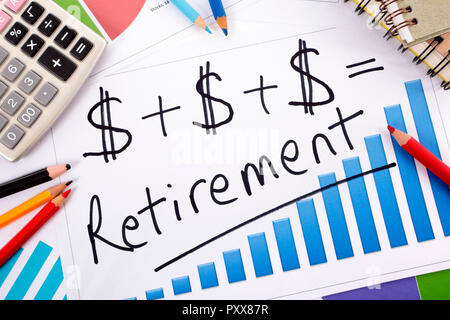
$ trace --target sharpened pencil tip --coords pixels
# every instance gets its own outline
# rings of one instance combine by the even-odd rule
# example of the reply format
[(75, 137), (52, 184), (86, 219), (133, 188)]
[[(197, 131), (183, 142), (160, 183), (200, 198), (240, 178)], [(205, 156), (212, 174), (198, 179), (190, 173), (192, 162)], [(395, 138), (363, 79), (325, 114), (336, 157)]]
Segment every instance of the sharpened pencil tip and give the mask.
[(396, 129), (391, 126), (389, 124), (388, 127), (387, 127), (390, 133), (392, 134), (395, 130)]
[(209, 27), (206, 27), (205, 29), (208, 33), (212, 34), (211, 29), (210, 31)]
[(70, 189), (66, 191), (61, 195), (65, 198), (67, 198), (70, 193), (72, 190)]
[(71, 169), (71, 165), (70, 164), (66, 164), (66, 169), (69, 170)]
[(222, 29), (222, 30), (226, 37), (227, 35), (228, 37), (228, 30), (226, 29)]
[(67, 188), (69, 186), (73, 183), (73, 182), (74, 181), (69, 181), (65, 184)]

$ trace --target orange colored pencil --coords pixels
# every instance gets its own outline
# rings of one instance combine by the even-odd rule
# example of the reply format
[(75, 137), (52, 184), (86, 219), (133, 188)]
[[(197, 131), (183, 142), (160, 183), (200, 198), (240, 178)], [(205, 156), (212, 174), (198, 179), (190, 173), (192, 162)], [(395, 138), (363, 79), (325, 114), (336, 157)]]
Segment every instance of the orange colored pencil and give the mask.
[(34, 234), (61, 208), (69, 194), (72, 190), (68, 190), (51, 201), (47, 203), (47, 205), (22, 229), (0, 250), (0, 266), (7, 262), (10, 257)]
[(415, 139), (409, 135), (401, 131), (390, 126), (388, 126), (388, 129), (392, 135), (402, 148), (406, 151), (413, 157), (422, 164), (444, 182), (450, 186), (450, 167), (448, 166), (431, 152), (422, 145)]
[(53, 199), (69, 186), (71, 182), (61, 184), (48, 189), (44, 191), (23, 203), (0, 216), (0, 229), (30, 212), (40, 207), (46, 203)]

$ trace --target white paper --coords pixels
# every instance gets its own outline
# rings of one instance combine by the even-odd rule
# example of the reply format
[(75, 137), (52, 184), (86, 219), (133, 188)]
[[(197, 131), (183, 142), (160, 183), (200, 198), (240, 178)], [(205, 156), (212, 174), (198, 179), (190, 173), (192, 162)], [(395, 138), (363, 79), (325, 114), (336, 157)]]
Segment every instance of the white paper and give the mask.
[[(95, 78), (99, 76), (104, 72), (119, 67), (124, 63), (145, 51), (150, 51), (157, 50), (159, 46), (164, 44), (179, 33), (189, 29), (199, 29), (195, 31), (202, 34), (206, 32), (191, 23), (186, 17), (169, 2), (164, 0), (147, 0), (140, 12), (129, 28), (123, 32), (120, 36), (110, 42), (107, 49), (95, 68), (91, 76)], [(208, 1), (194, 0), (189, 2), (199, 13), (204, 19), (207, 24), (215, 24)], [(227, 11), (232, 12), (238, 8), (247, 6), (253, 0), (224, 0), (223, 3)], [(215, 28), (216, 32), (221, 29)]]
[[(381, 133), (388, 160), (395, 161), (390, 137), (385, 128), (384, 106), (401, 103), (410, 133), (415, 131), (403, 82), (423, 77), (421, 71), (392, 53), (392, 49), (369, 31), (349, 37), (348, 33), (355, 24), (349, 23), (347, 27), (337, 27), (314, 33), (299, 26), (298, 35), (204, 55), (197, 57), (194, 53), (215, 47), (215, 40), (206, 40), (191, 53), (186, 50), (182, 55), (192, 58), (172, 62), (156, 55), (155, 66), (131, 73), (124, 73), (102, 79), (85, 87), (76, 104), (55, 127), (55, 150), (62, 158), (80, 161), (71, 174), (77, 178), (77, 188), (66, 208), (74, 264), (80, 267), (80, 298), (120, 299), (130, 297), (144, 298), (146, 290), (162, 287), (166, 298), (273, 298), (297, 294), (299, 298), (314, 297), (364, 285), (375, 278), (384, 281), (449, 267), (448, 240), (443, 235), (425, 171), (418, 168), (436, 240), (417, 244), (398, 169), (392, 169), (391, 173), (409, 246), (390, 249), (372, 177), (367, 175), (366, 181), (382, 251), (374, 254), (363, 255), (347, 187), (339, 186), (355, 257), (338, 261), (335, 256), (321, 195), (314, 196), (328, 263), (313, 267), (309, 267), (295, 205), (289, 206), (217, 240), (158, 272), (153, 271), (156, 267), (212, 237), (282, 203), (318, 188), (317, 175), (335, 171), (338, 180), (345, 177), (340, 160), (359, 155), (364, 171), (370, 168), (362, 137)], [(299, 37), (321, 52), (319, 56), (310, 55), (311, 72), (332, 87), (337, 98), (329, 105), (315, 108), (316, 116), (305, 114), (302, 107), (288, 106), (289, 101), (301, 99), (299, 75), (289, 65), (290, 58), (297, 52)], [(106, 164), (102, 157), (82, 157), (82, 153), (101, 151), (101, 132), (90, 125), (86, 118), (89, 111), (100, 99), (99, 86), (123, 102), (110, 102), (115, 127), (129, 129), (134, 138), (128, 149)], [(211, 70), (219, 74), (222, 81), (211, 80), (212, 94), (231, 103), (235, 112), (232, 123), (217, 129), (217, 135), (209, 134), (191, 123), (204, 121), (201, 99), (195, 89), (200, 65), (205, 67), (208, 60), (211, 64)], [(139, 220), (139, 229), (127, 232), (128, 241), (135, 244), (149, 242), (133, 252), (120, 251), (96, 240), (99, 263), (95, 265), (87, 230), (91, 197), (100, 196), (103, 217), (100, 235), (124, 247), (121, 231), (123, 220), (130, 215)], [(282, 272), (271, 222), (284, 217), (290, 217), (301, 266), (299, 270)], [(248, 161), (256, 164), (262, 154), (269, 157), (280, 176), (277, 180), (269, 174), (263, 188), (253, 181), (254, 194), (250, 197), (246, 195), (240, 172)], [(265, 231), (274, 275), (256, 279), (246, 236)], [(221, 252), (241, 248), (247, 281), (228, 285)], [(289, 174), (280, 165), (280, 149), (289, 138), (299, 142), (301, 159), (294, 165), (296, 169), (308, 168), (308, 173), (298, 178)], [(444, 159), (448, 159), (449, 152), (430, 81), (422, 78)], [(240, 198), (231, 204), (220, 206), (213, 203), (209, 195), (209, 185), (213, 177), (220, 173), (227, 175), (230, 185), (226, 193), (219, 195), (221, 199)], [(362, 109), (365, 114), (349, 124), (349, 133), (355, 149), (350, 151), (340, 130), (329, 131), (327, 127), (337, 121), (337, 106), (346, 117)], [(376, 56), (376, 65), (384, 66), (384, 71), (350, 79), (344, 66)], [(209, 290), (201, 290), (196, 265), (214, 261), (220, 286)], [(339, 154), (335, 158), (324, 146), (320, 148), (321, 164), (316, 165), (311, 149), (311, 138), (318, 133), (326, 133)], [(266, 85), (278, 85), (277, 89), (266, 91), (266, 101), (270, 114), (263, 112), (258, 95), (244, 95), (243, 91), (258, 87), (260, 74), (264, 76)], [(162, 234), (158, 236), (148, 211), (141, 215), (136, 213), (148, 205), (146, 194), (147, 186), (154, 201), (165, 196), (166, 201), (155, 208), (157, 222)], [(189, 275), (192, 288), (192, 294), (174, 296), (171, 286), (171, 278)], [(159, 118), (140, 119), (158, 111), (158, 96), (162, 97), (164, 109), (182, 107), (165, 115), (167, 137), (163, 137)], [(200, 212), (195, 214), (189, 200), (190, 188), (195, 181), (203, 178), (208, 182), (198, 188), (197, 200)], [(232, 35), (239, 39), (248, 39), (244, 26), (234, 25), (240, 32)], [(182, 221), (177, 221), (173, 208), (173, 200), (178, 200)], [(118, 148), (125, 143), (125, 135), (115, 134), (115, 143)], [(314, 100), (327, 98), (326, 92), (318, 88)], [(224, 119), (228, 113), (216, 111), (216, 119)], [(96, 113), (93, 120), (98, 122), (100, 115)], [(98, 212), (94, 210), (94, 226)]]
[[(416, 135), (404, 85), (405, 81), (422, 79), (443, 158), (449, 162), (449, 149), (438, 107), (448, 105), (448, 95), (435, 93), (431, 80), (423, 76), (423, 71), (393, 52), (395, 44), (386, 42), (371, 30), (361, 28), (361, 22), (347, 8), (323, 3), (342, 23), (318, 23), (316, 28), (309, 23), (270, 23), (277, 1), (267, 1), (267, 8), (262, 3), (253, 22), (249, 21), (250, 12), (240, 12), (233, 26), (236, 31), (225, 42), (213, 37), (208, 38), (193, 31), (183, 34), (183, 40), (197, 44), (188, 50), (182, 41), (168, 44), (164, 49), (129, 68), (88, 83), (55, 127), (47, 142), (29, 153), (26, 162), (46, 155), (55, 162), (71, 162), (74, 168), (66, 177), (75, 179), (73, 194), (53, 227), (61, 245), (64, 271), (77, 270), (79, 288), (68, 287), (68, 298), (103, 299), (145, 298), (145, 290), (163, 288), (167, 299), (229, 299), (312, 298), (355, 288), (448, 268), (450, 264), (449, 239), (444, 237), (424, 168), (419, 166), (419, 173), (436, 240), (417, 244), (398, 169), (392, 169), (391, 173), (409, 246), (394, 249), (390, 248), (372, 176), (365, 177), (382, 251), (367, 255), (363, 254), (348, 190), (345, 184), (339, 187), (355, 257), (343, 260), (336, 259), (321, 194), (314, 197), (328, 263), (310, 268), (296, 208), (291, 205), (230, 233), (158, 272), (153, 271), (156, 267), (206, 240), (267, 210), (317, 188), (319, 174), (335, 172), (338, 179), (345, 178), (340, 160), (359, 155), (363, 170), (371, 169), (362, 137), (381, 133), (388, 161), (396, 161), (387, 129), (382, 107), (401, 103), (409, 133)], [(100, 99), (100, 86), (123, 102), (110, 102), (112, 122), (115, 127), (129, 130), (134, 135), (130, 147), (107, 164), (102, 157), (83, 157), (83, 153), (102, 151), (102, 134), (87, 121), (88, 113)], [(298, 39), (305, 39), (309, 48), (316, 48), (321, 55), (309, 54), (311, 74), (324, 81), (333, 89), (336, 99), (329, 105), (316, 108), (314, 117), (305, 113), (302, 107), (289, 106), (288, 101), (302, 101), (300, 78), (288, 62), (298, 50)], [(211, 79), (211, 94), (232, 104), (235, 114), (231, 123), (217, 129), (217, 134), (206, 135), (205, 131), (193, 125), (193, 121), (204, 122), (202, 101), (195, 88), (201, 66), (206, 67), (207, 60), (223, 81)], [(88, 232), (90, 202), (93, 194), (101, 198), (103, 218), (100, 235), (123, 246), (121, 231), (124, 219), (131, 214), (139, 220), (139, 229), (126, 231), (130, 243), (149, 242), (146, 246), (131, 252), (123, 252), (97, 241), (98, 264), (94, 264)], [(286, 272), (282, 270), (271, 221), (290, 217), (301, 269)], [(246, 196), (240, 172), (248, 161), (256, 164), (262, 155), (269, 156), (281, 178), (275, 180), (267, 170), (266, 184), (262, 187), (252, 179), (253, 196)], [(265, 232), (274, 275), (256, 278), (246, 235)], [(228, 284), (222, 252), (237, 248), (241, 250), (247, 281)], [(290, 138), (299, 144), (301, 158), (291, 167), (309, 170), (307, 174), (297, 177), (288, 174), (280, 164), (280, 149)], [(219, 173), (226, 175), (230, 183), (228, 191), (217, 196), (221, 199), (239, 198), (236, 202), (223, 206), (214, 205), (209, 195), (209, 183)], [(340, 130), (327, 130), (337, 119), (337, 106), (346, 117), (362, 109), (365, 114), (348, 124), (349, 134), (355, 149), (350, 151)], [(215, 262), (219, 287), (201, 290), (197, 264)], [(376, 57), (375, 66), (384, 66), (385, 70), (350, 79), (346, 65)], [(320, 149), (321, 164), (317, 166), (311, 151), (311, 138), (318, 133), (325, 133), (338, 153), (335, 157), (322, 145)], [(147, 205), (146, 187), (151, 189), (152, 200), (165, 196), (168, 200), (154, 209), (162, 235), (157, 235), (148, 211), (142, 215), (135, 214)], [(260, 74), (264, 76), (264, 85), (279, 87), (264, 92), (270, 116), (263, 111), (258, 94), (242, 94), (246, 90), (258, 87)], [(171, 279), (189, 275), (192, 293), (177, 296), (173, 294)], [(163, 137), (159, 117), (141, 118), (158, 111), (158, 96), (162, 97), (164, 109), (182, 107), (165, 115), (167, 137)], [(198, 187), (197, 201), (201, 212), (194, 214), (188, 192), (195, 181), (202, 178), (209, 182)], [(309, 1), (290, 1), (286, 16), (296, 17), (293, 13), (313, 9)], [(23, 160), (17, 164), (1, 163), (2, 172), (9, 172), (11, 177), (31, 166)], [(326, 92), (315, 83), (315, 102), (327, 98)], [(179, 200), (182, 221), (177, 221), (173, 208), (174, 199)], [(126, 140), (124, 134), (114, 133), (116, 147), (120, 148)], [(218, 120), (227, 116), (220, 105), (214, 104)], [(97, 109), (92, 120), (99, 123), (100, 114)]]

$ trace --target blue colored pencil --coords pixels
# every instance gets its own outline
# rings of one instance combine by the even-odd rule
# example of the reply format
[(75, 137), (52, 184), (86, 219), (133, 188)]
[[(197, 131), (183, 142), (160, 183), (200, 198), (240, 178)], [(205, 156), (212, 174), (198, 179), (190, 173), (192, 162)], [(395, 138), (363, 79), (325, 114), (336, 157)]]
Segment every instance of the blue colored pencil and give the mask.
[(225, 12), (223, 4), (221, 0), (209, 0), (212, 11), (215, 19), (218, 24), (226, 36), (227, 35), (228, 35), (227, 21), (226, 12)]
[(184, 0), (171, 0), (171, 1), (188, 19), (195, 24), (209, 33), (211, 33), (210, 29), (207, 26), (203, 19), (197, 11), (188, 3)]

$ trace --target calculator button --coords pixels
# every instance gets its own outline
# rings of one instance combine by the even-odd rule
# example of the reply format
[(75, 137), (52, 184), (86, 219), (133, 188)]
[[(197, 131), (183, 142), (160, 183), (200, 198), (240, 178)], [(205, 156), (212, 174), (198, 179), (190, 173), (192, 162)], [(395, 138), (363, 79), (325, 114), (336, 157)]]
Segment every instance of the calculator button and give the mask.
[(25, 101), (24, 97), (23, 97), (15, 91), (12, 91), (0, 106), (1, 109), (8, 114), (12, 116), (15, 115)]
[(6, 11), (0, 10), (0, 32), (2, 32), (4, 30), (11, 20), (11, 16), (10, 16), (5, 12)]
[(5, 6), (15, 13), (18, 13), (24, 5), (25, 4), (27, 0), (6, 0)]
[(39, 31), (48, 37), (52, 35), (55, 30), (57, 29), (61, 22), (61, 20), (52, 14), (48, 14), (46, 18), (42, 21), (38, 28)]
[(8, 122), (8, 119), (0, 114), (0, 133), (3, 130)]
[(4, 48), (0, 46), (0, 64), (1, 64), (5, 61), (9, 54)]
[(58, 92), (57, 88), (51, 84), (47, 82), (47, 83), (43, 85), (41, 89), (39, 90), (34, 99), (41, 104), (41, 105), (46, 106), (51, 102)]
[(8, 90), (8, 86), (2, 81), (0, 81), (0, 98), (3, 97)]
[(78, 40), (78, 41), (75, 45), (70, 52), (72, 56), (81, 61), (87, 56), (92, 49), (94, 44), (87, 39), (83, 37)]
[(68, 80), (72, 74), (73, 74), (77, 67), (77, 65), (68, 58), (53, 47), (48, 47), (38, 60), (38, 62), (57, 77), (64, 81)]
[(26, 127), (26, 128), (30, 128), (34, 124), (41, 114), (41, 110), (33, 104), (31, 102), (30, 104), (26, 106), (17, 119), (19, 123)]
[(77, 32), (75, 30), (68, 28), (70, 27), (65, 26), (59, 33), (56, 37), (55, 40), (56, 43), (61, 47), (65, 49), (66, 49), (75, 38), (77, 36)]
[(14, 45), (16, 45), (24, 38), (28, 31), (28, 28), (22, 24), (18, 22), (16, 22), (11, 28), (5, 36), (6, 40), (7, 40)]
[(44, 41), (43, 39), (38, 36), (34, 34), (30, 36), (30, 37), (24, 44), (21, 49), (24, 52), (30, 57), (34, 57), (43, 46), (45, 42)]
[(14, 149), (26, 133), (20, 128), (16, 125), (12, 125), (5, 133), (0, 140), (0, 142), (8, 148), (10, 149)]
[(18, 85), (19, 89), (21, 89), (24, 93), (28, 94), (32, 93), (39, 84), (41, 82), (42, 78), (37, 74), (33, 71), (30, 70), (21, 80)]
[(22, 18), (27, 22), (31, 24), (33, 24), (41, 17), (45, 10), (41, 5), (33, 1), (25, 10), (22, 15)]
[(6, 65), (1, 74), (8, 80), (12, 82), (15, 81), (22, 72), (25, 67), (23, 63), (21, 63), (18, 59), (14, 58)]

